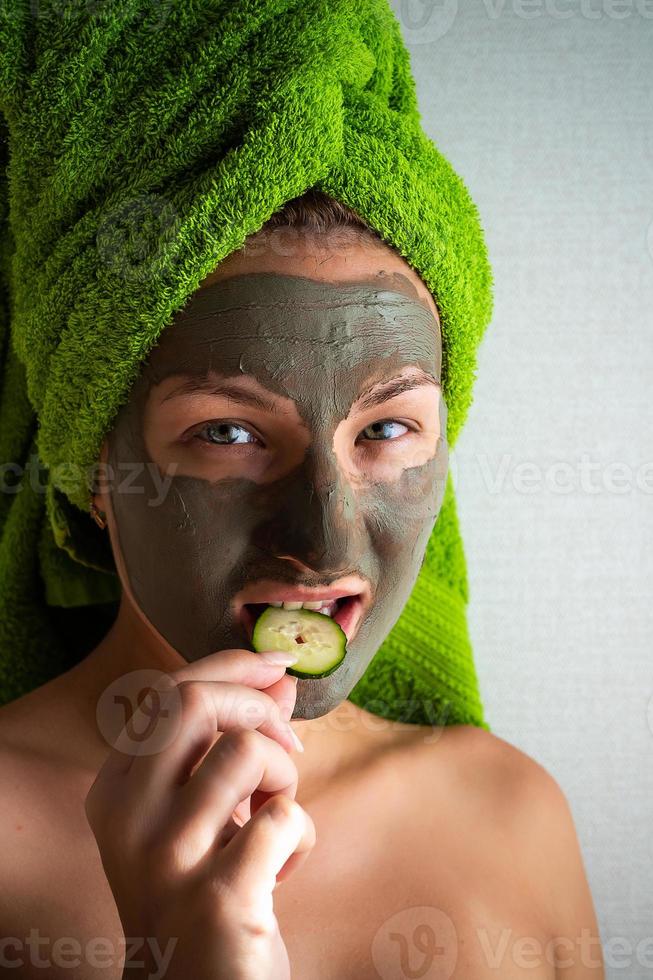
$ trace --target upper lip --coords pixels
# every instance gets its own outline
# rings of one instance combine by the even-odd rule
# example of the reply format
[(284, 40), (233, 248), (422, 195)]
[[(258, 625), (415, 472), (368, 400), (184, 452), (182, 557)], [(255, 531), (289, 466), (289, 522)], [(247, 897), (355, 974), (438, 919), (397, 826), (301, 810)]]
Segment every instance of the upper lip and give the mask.
[(250, 603), (291, 602), (307, 602), (332, 599), (348, 596), (358, 596), (366, 609), (371, 601), (371, 591), (369, 585), (361, 579), (350, 578), (328, 587), (288, 586), (269, 580), (262, 580), (247, 588), (243, 592), (234, 602), (236, 615), (240, 618), (243, 606)]

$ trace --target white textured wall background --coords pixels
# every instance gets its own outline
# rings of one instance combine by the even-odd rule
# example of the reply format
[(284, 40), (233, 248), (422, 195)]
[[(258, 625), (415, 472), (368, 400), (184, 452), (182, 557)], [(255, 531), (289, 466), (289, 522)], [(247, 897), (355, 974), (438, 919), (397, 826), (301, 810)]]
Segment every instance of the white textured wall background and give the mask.
[(413, 62), (425, 128), (464, 179), (481, 212), (496, 280), (495, 316), (481, 346), (474, 404), (452, 458), (470, 579), (470, 626), (487, 718), (495, 733), (534, 757), (554, 775), (571, 804), (599, 919), (609, 978), (653, 978), (653, 410), (653, 2), (649, 0), (460, 0), (393, 0)]

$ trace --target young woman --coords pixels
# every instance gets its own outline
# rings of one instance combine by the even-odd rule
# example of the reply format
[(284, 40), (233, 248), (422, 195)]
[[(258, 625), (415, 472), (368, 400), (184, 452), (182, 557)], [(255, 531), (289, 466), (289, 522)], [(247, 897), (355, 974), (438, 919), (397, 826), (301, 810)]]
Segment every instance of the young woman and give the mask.
[[(205, 980), (428, 978), (601, 980), (603, 973), (597, 925), (569, 806), (554, 779), (530, 757), (480, 727), (409, 725), (383, 719), (346, 700), (410, 593), (437, 513), (446, 465), (440, 314), (430, 292), (405, 259), (318, 196), (307, 195), (293, 210), (293, 248), (280, 250), (258, 235), (218, 265), (154, 348), (102, 448), (103, 475), (94, 498), (95, 514), (108, 535), (123, 589), (118, 618), (98, 646), (72, 669), (0, 709), (1, 818), (0, 905), (3, 967), (28, 977), (78, 978), (160, 977)], [(347, 636), (347, 655), (339, 668), (323, 679), (298, 679), (285, 673), (291, 661), (251, 652), (251, 627), (263, 604), (328, 599), (349, 596), (339, 620)], [(126, 721), (123, 709), (145, 685), (153, 690)], [(132, 475), (128, 492), (116, 478), (127, 467)]]
[[(463, 551), (446, 489), (447, 457), (471, 400), (476, 348), (491, 317), (491, 270), (476, 208), (459, 176), (423, 131), (401, 27), (386, 0), (195, 0), (191, 3), (65, 3), (41, 0), (0, 10), (0, 335), (0, 614), (0, 970), (26, 978), (217, 980), (400, 980), (406, 978), (600, 980), (603, 976), (596, 920), (569, 807), (557, 784), (540, 765), (484, 728), (465, 630)], [(312, 617), (293, 608), (306, 601), (324, 634), (338, 634), (338, 654), (322, 676), (301, 676), (252, 635), (264, 620)], [(409, 719), (398, 703), (407, 689), (444, 710)], [(378, 699), (359, 694), (379, 665)], [(100, 610), (110, 599), (117, 614), (105, 627)]]

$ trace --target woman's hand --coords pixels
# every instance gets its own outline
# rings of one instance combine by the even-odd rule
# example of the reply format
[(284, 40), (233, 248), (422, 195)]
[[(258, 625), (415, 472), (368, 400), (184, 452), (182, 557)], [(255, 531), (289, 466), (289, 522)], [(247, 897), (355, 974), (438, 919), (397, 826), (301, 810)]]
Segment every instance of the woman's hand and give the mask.
[[(117, 906), (125, 936), (143, 938), (147, 954), (154, 939), (163, 952), (171, 939), (174, 946), (166, 976), (171, 980), (281, 980), (291, 977), (288, 958), (273, 909), (273, 889), (300, 865), (316, 842), (314, 822), (295, 800), (298, 772), (289, 752), (295, 745), (288, 722), (296, 696), (296, 685), (281, 666), (266, 664), (261, 655), (244, 650), (227, 650), (212, 655), (165, 676), (133, 714), (130, 724), (135, 727), (151, 718), (149, 736), (134, 752), (134, 741), (124, 728), (86, 796), (86, 811)], [(250, 804), (252, 817), (246, 823), (232, 819)], [(125, 978), (138, 975), (126, 963)], [(154, 962), (146, 962), (144, 975), (154, 969)], [(151, 709), (158, 705), (155, 725)]]

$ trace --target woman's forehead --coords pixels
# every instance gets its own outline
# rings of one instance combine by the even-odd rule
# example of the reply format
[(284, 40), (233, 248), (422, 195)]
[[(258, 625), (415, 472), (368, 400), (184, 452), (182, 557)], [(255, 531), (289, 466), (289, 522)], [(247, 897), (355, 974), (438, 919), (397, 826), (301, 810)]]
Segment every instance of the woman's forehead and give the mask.
[[(403, 289), (424, 301), (440, 325), (439, 313), (433, 295), (419, 275), (399, 254), (369, 234), (360, 234), (354, 229), (344, 229), (338, 236), (333, 230), (320, 236), (313, 231), (292, 235), (290, 242), (281, 236), (267, 238), (258, 246), (256, 236), (242, 249), (232, 253), (217, 266), (199, 285), (200, 290), (215, 283), (240, 274), (263, 272), (300, 276), (317, 280), (345, 283), (379, 276), (393, 281), (399, 290)], [(302, 229), (275, 229), (287, 236)]]
[(235, 273), (199, 289), (163, 334), (150, 356), (146, 373), (150, 388), (173, 374), (186, 373), (196, 375), (216, 371), (232, 376), (248, 372), (244, 363), (248, 363), (252, 374), (313, 376), (316, 369), (334, 373), (334, 378), (348, 367), (353, 370), (371, 360), (398, 358), (404, 364), (417, 363), (440, 374), (442, 358), (440, 327), (429, 306), (403, 274), (382, 272), (365, 279), (340, 282), (267, 272)]
[(403, 274), (382, 272), (363, 280), (338, 282), (265, 272), (234, 273), (228, 277), (214, 281), (195, 293), (154, 347), (131, 394), (131, 405), (145, 411), (171, 397), (173, 390), (188, 379), (190, 388), (202, 378), (207, 383), (226, 379), (255, 385), (297, 402), (315, 403), (325, 417), (335, 405), (344, 417), (368, 386), (416, 369), (429, 375), (435, 383), (441, 382), (442, 348), (438, 322), (428, 305)]

